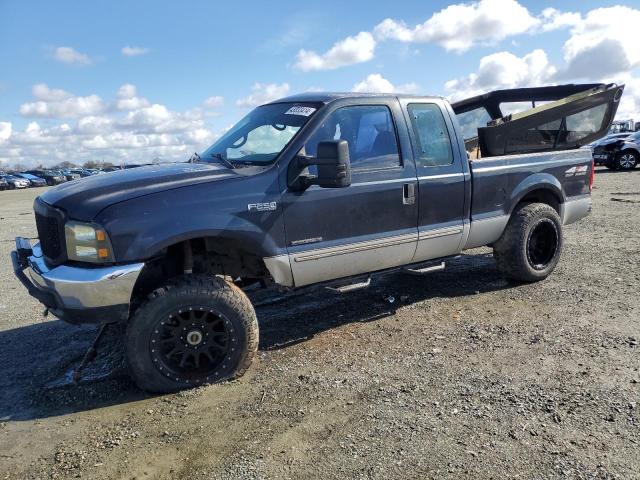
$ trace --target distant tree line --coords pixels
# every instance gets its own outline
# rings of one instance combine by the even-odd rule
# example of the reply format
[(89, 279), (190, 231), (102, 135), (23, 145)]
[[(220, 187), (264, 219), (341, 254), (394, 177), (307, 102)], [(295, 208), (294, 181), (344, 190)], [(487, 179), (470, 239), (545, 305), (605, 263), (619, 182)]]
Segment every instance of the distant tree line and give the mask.
[[(80, 166), (73, 162), (68, 161), (64, 161), (59, 163), (52, 166), (46, 166), (42, 163), (36, 166), (36, 169), (54, 169), (52, 170), (67, 169), (77, 168)], [(110, 162), (101, 162), (90, 160), (82, 163), (82, 168), (90, 169), (103, 168), (113, 167), (115, 165)], [(12, 170), (19, 172), (25, 170), (26, 167), (20, 163), (15, 163)]]

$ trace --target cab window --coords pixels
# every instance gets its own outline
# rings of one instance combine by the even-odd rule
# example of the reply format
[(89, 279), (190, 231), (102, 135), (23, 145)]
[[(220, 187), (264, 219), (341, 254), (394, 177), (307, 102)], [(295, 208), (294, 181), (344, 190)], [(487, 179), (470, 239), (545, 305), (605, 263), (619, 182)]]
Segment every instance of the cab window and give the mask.
[(445, 166), (453, 163), (453, 154), (448, 130), (443, 116), (439, 107), (434, 104), (408, 104), (408, 110), (416, 144), (416, 163), (418, 167), (424, 167)]
[(344, 140), (348, 141), (351, 166), (353, 170), (366, 170), (398, 167), (400, 163), (400, 158), (395, 128), (390, 110), (387, 106), (367, 105), (342, 107), (330, 114), (311, 136), (303, 148), (303, 154), (316, 157), (318, 143), (329, 140)]

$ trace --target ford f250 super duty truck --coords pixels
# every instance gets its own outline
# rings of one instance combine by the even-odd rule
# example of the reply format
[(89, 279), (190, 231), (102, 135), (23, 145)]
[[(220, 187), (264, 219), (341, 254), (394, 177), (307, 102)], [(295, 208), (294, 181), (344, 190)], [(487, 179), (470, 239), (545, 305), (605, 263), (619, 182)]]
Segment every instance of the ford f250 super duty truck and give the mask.
[[(126, 322), (126, 354), (132, 376), (141, 388), (150, 391), (170, 391), (241, 376), (250, 365), (258, 347), (258, 326), (255, 311), (242, 288), (250, 284), (277, 285), (293, 289), (318, 283), (342, 293), (369, 285), (371, 275), (402, 269), (417, 275), (444, 268), (447, 259), (473, 247), (492, 246), (499, 270), (513, 280), (529, 282), (545, 279), (556, 267), (563, 247), (563, 228), (589, 213), (593, 166), (590, 149), (578, 148), (605, 134), (614, 116), (623, 86), (610, 85), (565, 86), (495, 92), (451, 105), (442, 98), (402, 95), (309, 93), (285, 98), (254, 109), (206, 150), (185, 163), (154, 165), (75, 180), (46, 191), (34, 204), (39, 243), (18, 237), (12, 257), (16, 275), (35, 298), (57, 317), (72, 324)], [(534, 109), (505, 115), (509, 102), (529, 101)]]

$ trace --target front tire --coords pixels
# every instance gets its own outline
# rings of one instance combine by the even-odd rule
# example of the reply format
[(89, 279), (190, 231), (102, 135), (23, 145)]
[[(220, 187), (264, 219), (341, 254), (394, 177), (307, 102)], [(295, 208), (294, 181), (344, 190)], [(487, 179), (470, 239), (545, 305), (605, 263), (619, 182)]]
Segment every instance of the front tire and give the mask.
[(617, 169), (622, 170), (633, 170), (637, 166), (639, 158), (638, 154), (632, 151), (622, 151), (616, 158), (615, 162)]
[(527, 282), (536, 282), (544, 279), (552, 273), (559, 261), (563, 245), (562, 222), (557, 212), (550, 205), (539, 203), (531, 203), (518, 206), (512, 215), (502, 236), (494, 245), (494, 256), (496, 260), (498, 269), (507, 277), (513, 280)]
[(249, 367), (257, 351), (258, 341), (258, 326), (255, 312), (248, 298), (240, 289), (218, 277), (185, 274), (153, 292), (132, 317), (127, 328), (126, 341), (126, 351), (130, 372), (136, 383), (140, 388), (149, 392), (172, 392), (201, 385), (241, 377)]

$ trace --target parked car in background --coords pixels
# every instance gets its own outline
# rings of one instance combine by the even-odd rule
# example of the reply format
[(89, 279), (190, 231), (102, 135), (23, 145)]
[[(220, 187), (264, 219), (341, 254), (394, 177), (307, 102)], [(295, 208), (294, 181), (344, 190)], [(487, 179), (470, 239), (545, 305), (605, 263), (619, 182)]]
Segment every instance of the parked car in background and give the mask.
[(633, 132), (625, 132), (623, 133), (615, 133), (609, 134), (603, 138), (593, 142), (588, 145), (588, 146), (592, 148), (592, 149), (599, 145), (603, 144), (608, 143), (613, 140), (621, 139), (629, 137), (632, 133)]
[(30, 187), (42, 187), (47, 186), (46, 180), (40, 177), (31, 174), (25, 173), (16, 173), (15, 176), (24, 179), (28, 181)]
[(77, 169), (70, 169), (69, 171), (74, 174), (76, 174), (83, 178), (93, 175), (94, 173), (87, 169), (79, 168), (75, 168)]
[(611, 135), (594, 144), (592, 147), (593, 156), (595, 164), (600, 165), (604, 165), (608, 168), (614, 170), (633, 170), (640, 162), (640, 132), (636, 132), (625, 136), (615, 136)]
[(28, 180), (12, 175), (6, 174), (1, 176), (7, 183), (9, 189), (19, 189), (26, 188), (30, 186), (30, 182)]
[(75, 180), (80, 178), (82, 177), (78, 174), (74, 173), (67, 169), (66, 169), (58, 171), (63, 175), (64, 175), (67, 181)]
[(53, 186), (67, 181), (66, 177), (63, 174), (50, 170), (35, 169), (22, 172), (27, 173), (44, 179), (49, 186)]
[(8, 183), (4, 178), (0, 176), (0, 191), (2, 191), (8, 189)]

